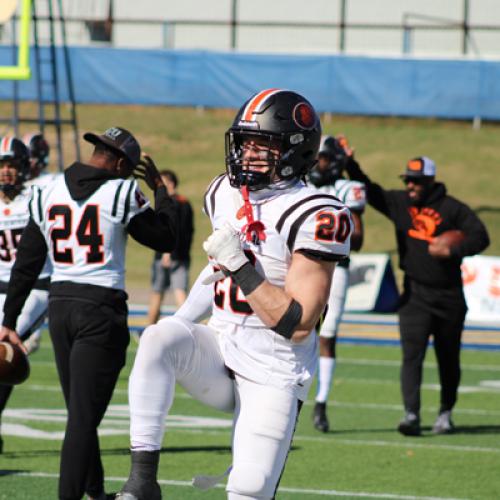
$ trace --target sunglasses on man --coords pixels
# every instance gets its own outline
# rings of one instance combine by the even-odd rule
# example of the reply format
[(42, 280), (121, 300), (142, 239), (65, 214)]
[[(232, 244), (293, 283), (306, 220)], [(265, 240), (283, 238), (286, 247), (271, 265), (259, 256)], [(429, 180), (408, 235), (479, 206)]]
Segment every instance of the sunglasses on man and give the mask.
[(402, 178), (403, 183), (406, 185), (410, 184), (408, 183), (412, 183), (415, 185), (424, 185), (429, 183), (429, 179), (430, 178), (424, 177), (407, 176)]

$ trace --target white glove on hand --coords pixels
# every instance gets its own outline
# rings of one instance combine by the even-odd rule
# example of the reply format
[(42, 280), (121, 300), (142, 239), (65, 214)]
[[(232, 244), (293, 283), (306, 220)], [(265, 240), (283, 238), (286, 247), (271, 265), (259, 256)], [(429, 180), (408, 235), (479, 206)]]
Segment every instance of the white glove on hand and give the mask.
[(249, 261), (241, 248), (240, 233), (232, 228), (227, 222), (222, 228), (214, 231), (203, 244), (204, 250), (217, 264), (231, 272), (236, 271)]

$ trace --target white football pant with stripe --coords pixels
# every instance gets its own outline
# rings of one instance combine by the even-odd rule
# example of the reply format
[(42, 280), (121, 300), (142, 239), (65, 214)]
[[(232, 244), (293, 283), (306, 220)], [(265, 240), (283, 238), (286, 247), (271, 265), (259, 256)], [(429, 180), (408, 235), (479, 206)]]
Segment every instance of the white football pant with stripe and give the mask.
[(176, 381), (196, 399), (214, 408), (234, 414), (233, 429), (233, 462), (226, 490), (228, 500), (272, 500), (282, 472), (290, 446), (298, 413), (299, 402), (294, 391), (258, 384), (238, 376), (232, 376), (225, 366), (215, 331), (207, 326), (192, 323), (182, 318), (175, 317), (164, 319), (146, 329), (142, 335), (129, 383), (129, 399), (131, 419), (131, 450), (153, 451), (161, 448), (165, 426), (165, 418), (173, 402)]

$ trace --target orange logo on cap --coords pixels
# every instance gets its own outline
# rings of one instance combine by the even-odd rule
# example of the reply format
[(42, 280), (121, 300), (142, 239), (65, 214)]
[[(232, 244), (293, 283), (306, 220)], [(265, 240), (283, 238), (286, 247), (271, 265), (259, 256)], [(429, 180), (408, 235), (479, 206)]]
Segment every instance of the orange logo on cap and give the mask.
[(421, 171), (423, 166), (423, 163), (419, 160), (410, 160), (407, 165), (407, 167), (409, 170), (416, 171)]

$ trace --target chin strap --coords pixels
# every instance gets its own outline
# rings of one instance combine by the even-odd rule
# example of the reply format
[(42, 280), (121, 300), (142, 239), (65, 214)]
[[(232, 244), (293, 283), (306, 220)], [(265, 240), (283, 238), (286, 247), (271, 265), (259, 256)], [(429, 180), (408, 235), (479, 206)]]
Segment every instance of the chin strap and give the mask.
[(240, 190), (244, 201), (244, 212), (247, 222), (247, 224), (241, 229), (245, 236), (246, 241), (251, 242), (255, 244), (259, 244), (266, 240), (265, 225), (260, 221), (254, 219), (253, 214), (253, 210), (251, 204), (249, 200), (249, 196), (248, 187), (245, 185), (243, 185)]

